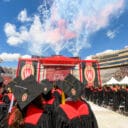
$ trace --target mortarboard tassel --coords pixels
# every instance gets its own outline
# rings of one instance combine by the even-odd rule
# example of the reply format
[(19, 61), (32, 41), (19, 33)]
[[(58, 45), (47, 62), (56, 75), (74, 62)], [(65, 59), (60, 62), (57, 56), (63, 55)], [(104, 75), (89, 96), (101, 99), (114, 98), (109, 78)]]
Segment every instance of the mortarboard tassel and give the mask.
[(61, 103), (64, 104), (65, 104), (65, 95), (63, 91), (62, 92), (61, 99)]

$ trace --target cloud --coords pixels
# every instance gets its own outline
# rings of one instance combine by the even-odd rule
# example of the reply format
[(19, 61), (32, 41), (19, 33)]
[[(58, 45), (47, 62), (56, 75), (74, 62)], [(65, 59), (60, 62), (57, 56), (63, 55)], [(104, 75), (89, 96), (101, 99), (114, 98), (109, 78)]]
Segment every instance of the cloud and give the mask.
[[(109, 2), (105, 4), (106, 0), (101, 1), (103, 2), (99, 1), (101, 2), (98, 1), (95, 7), (93, 7), (93, 12), (91, 12), (93, 14), (85, 16), (84, 18), (86, 26), (89, 31), (90, 32), (94, 32), (98, 30), (107, 26), (108, 26), (110, 18), (113, 16), (117, 16), (118, 14), (118, 17), (121, 13), (124, 7), (124, 0), (114, 0), (114, 2), (110, 1), (107, 1)], [(96, 6), (101, 6), (100, 8)], [(93, 5), (95, 4), (94, 2)], [(90, 10), (92, 11), (92, 9)]]
[(86, 57), (85, 60), (89, 60), (93, 58), (91, 57), (94, 55), (90, 55)]
[(116, 50), (114, 50), (109, 49), (98, 53), (95, 54), (97, 55), (90, 55), (85, 58), (85, 60), (91, 60), (93, 56), (99, 56), (105, 54), (110, 54), (114, 52)]
[(6, 23), (4, 27), (4, 30), (8, 38), (10, 36), (16, 35), (16, 26), (10, 23)]
[(128, 46), (123, 47), (126, 48), (128, 48)]
[(96, 53), (96, 55), (109, 54), (113, 53), (115, 50), (113, 50), (109, 49), (98, 53)]
[(24, 55), (20, 56), (20, 58), (31, 58), (31, 56), (29, 55)]
[(29, 37), (28, 39), (28, 33), (26, 29), (27, 28), (22, 26), (21, 25), (20, 30), (18, 33), (16, 30), (16, 26), (15, 25), (10, 23), (6, 23), (4, 27), (4, 30), (6, 34), (7, 38), (7, 42), (9, 45), (16, 46), (25, 42), (23, 41), (26, 41), (26, 38), (28, 41)]
[(59, 42), (63, 39), (61, 38), (68, 39), (73, 39), (71, 38), (75, 37), (75, 33), (72, 32), (66, 29), (64, 25), (61, 20), (58, 21), (57, 26), (55, 29), (51, 29), (47, 30), (48, 31), (43, 30), (43, 27), (41, 22), (39, 16), (35, 15), (35, 17), (33, 19), (33, 23), (31, 25), (29, 29), (26, 29), (28, 28), (24, 26), (20, 27), (20, 31), (18, 32), (16, 32), (16, 26), (10, 23), (6, 23), (4, 29), (5, 32), (8, 38), (7, 43), (10, 45), (16, 46), (25, 42), (29, 42), (27, 43), (30, 44), (29, 50), (31, 53), (38, 54), (38, 55), (42, 53), (42, 49), (43, 45), (48, 44), (53, 45), (55, 46), (56, 44), (55, 43)]
[[(112, 54), (117, 50), (108, 49), (106, 50), (95, 54), (97, 55), (95, 56), (99, 56), (105, 54)], [(85, 60), (93, 59), (91, 58), (94, 56), (96, 55), (90, 55), (86, 57)]]
[(1, 55), (0, 53), (0, 58), (4, 61), (13, 61), (17, 60), (20, 56), (20, 54), (16, 53), (12, 54), (14, 53), (2, 53)]
[(29, 17), (28, 18), (27, 11), (26, 9), (22, 10), (18, 15), (18, 20), (22, 22), (26, 22), (31, 21), (33, 20)]
[(0, 55), (0, 59), (2, 59), (4, 61), (19, 61), (17, 60), (21, 57), (22, 58), (30, 58), (32, 56), (28, 55), (21, 55), (18, 53), (1, 53)]
[(110, 39), (111, 39), (115, 38), (117, 31), (115, 31), (109, 30), (108, 32), (107, 30), (106, 36)]
[[(111, 17), (115, 17), (120, 15), (124, 8), (125, 3), (124, 0), (98, 0), (100, 1), (81, 0), (81, 2), (78, 1), (80, 0), (71, 0), (73, 1), (65, 0), (60, 0), (62, 1), (55, 0), (49, 9), (44, 7), (44, 3), (42, 3), (43, 6), (40, 5), (40, 11), (37, 15), (37, 13), (33, 16), (28, 16), (26, 8), (20, 12), (18, 16), (18, 20), (24, 24), (19, 27), (15, 25), (10, 23), (6, 23), (4, 29), (5, 33), (7, 37), (7, 43), (10, 45), (16, 46), (24, 43), (24, 45), (28, 46), (28, 49), (31, 54), (41, 55), (47, 49), (46, 53), (47, 51), (48, 53), (51, 49), (52, 50), (57, 54), (58, 54), (64, 49), (68, 50), (70, 52), (74, 55), (79, 54), (81, 49), (89, 48), (92, 46), (91, 45), (88, 41), (89, 36), (102, 28), (104, 28), (109, 25), (109, 20), (110, 22)], [(108, 35), (110, 38), (114, 38), (116, 32), (112, 34), (112, 31), (109, 31)]]

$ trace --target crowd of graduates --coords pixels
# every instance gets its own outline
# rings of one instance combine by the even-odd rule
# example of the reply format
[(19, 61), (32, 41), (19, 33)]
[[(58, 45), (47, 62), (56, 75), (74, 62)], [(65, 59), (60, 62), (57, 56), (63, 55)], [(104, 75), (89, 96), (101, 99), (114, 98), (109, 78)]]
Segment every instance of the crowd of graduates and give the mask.
[(102, 87), (101, 86), (97, 87), (86, 87), (85, 91), (86, 99), (91, 101), (100, 106), (102, 106), (110, 108), (113, 110), (121, 113), (127, 115), (128, 111), (128, 85), (106, 85)]
[[(2, 77), (0, 77), (0, 128), (98, 128), (98, 126), (97, 121), (93, 112), (91, 108), (85, 99), (84, 89), (84, 85), (77, 79), (72, 75), (70, 74), (66, 76), (64, 80), (59, 80), (52, 82), (46, 79), (41, 81), (42, 82), (37, 82), (34, 76), (30, 75), (30, 76), (23, 80), (22, 80), (18, 77), (14, 78), (8, 85), (4, 86)], [(90, 95), (88, 98), (92, 100), (95, 98)]]

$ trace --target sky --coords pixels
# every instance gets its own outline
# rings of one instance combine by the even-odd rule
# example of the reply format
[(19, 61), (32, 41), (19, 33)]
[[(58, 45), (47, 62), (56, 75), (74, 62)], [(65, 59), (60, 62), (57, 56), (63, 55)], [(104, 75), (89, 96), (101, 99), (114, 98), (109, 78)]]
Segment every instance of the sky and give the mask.
[(102, 53), (109, 52), (121, 49), (128, 47), (128, 1), (126, 0), (72, 0), (11, 0), (0, 0), (0, 58), (3, 60), (0, 64), (0, 66), (17, 67), (18, 57), (31, 57), (32, 55), (41, 56), (62, 55), (71, 57), (74, 56), (78, 56), (82, 59), (90, 59), (90, 56), (95, 55)]

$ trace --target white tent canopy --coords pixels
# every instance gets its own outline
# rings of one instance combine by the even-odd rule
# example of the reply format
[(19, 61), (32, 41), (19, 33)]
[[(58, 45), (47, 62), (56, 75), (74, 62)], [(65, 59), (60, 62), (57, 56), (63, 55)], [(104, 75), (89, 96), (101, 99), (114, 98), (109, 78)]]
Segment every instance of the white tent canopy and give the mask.
[(121, 84), (128, 84), (128, 76), (126, 76), (118, 83)]
[(110, 80), (105, 83), (105, 85), (110, 85), (115, 84), (119, 84), (121, 82), (117, 81), (113, 76)]

